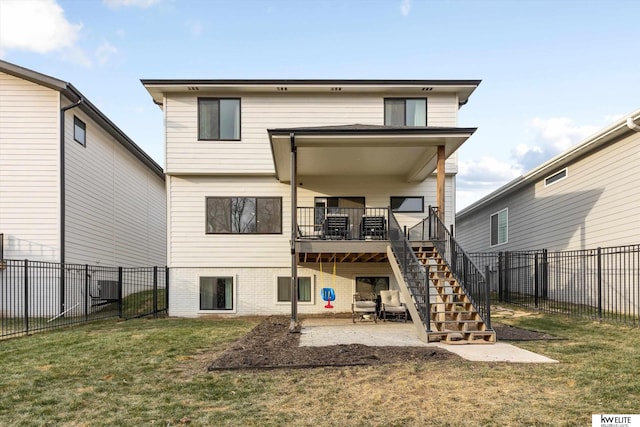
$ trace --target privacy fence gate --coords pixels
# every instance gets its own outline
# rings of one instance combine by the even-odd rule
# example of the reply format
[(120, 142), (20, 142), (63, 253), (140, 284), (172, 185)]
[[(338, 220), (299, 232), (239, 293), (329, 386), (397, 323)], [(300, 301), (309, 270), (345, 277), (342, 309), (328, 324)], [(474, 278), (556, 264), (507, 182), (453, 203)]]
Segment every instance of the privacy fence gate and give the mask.
[(101, 319), (112, 318), (128, 319), (166, 313), (168, 306), (168, 297), (169, 269), (165, 267), (111, 267), (57, 263), (23, 260), (0, 260), (0, 337), (11, 336)]
[(494, 300), (550, 313), (595, 319), (640, 326), (640, 244), (573, 251), (552, 252), (545, 250), (509, 252), (479, 253), (470, 254), (476, 264), (490, 273), (488, 279)]

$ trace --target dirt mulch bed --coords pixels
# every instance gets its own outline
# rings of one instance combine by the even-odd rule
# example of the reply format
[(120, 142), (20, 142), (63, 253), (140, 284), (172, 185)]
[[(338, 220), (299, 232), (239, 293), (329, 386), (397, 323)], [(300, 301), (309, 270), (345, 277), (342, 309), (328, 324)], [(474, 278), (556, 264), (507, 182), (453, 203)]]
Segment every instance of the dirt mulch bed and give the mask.
[(547, 340), (560, 340), (565, 338), (557, 337), (546, 333), (524, 329), (508, 325), (500, 324), (493, 324), (492, 326), (496, 333), (498, 340), (507, 341), (524, 341)]
[[(441, 349), (430, 347), (367, 346), (359, 344), (326, 346), (327, 347), (299, 347), (299, 334), (289, 332), (289, 319), (284, 317), (267, 317), (248, 334), (214, 360), (208, 368), (208, 371), (251, 369), (306, 368), (333, 366), (350, 366), (365, 365), (369, 366), (393, 363), (406, 362), (448, 360), (460, 357)], [(512, 340), (547, 339), (548, 335), (508, 326), (501, 325), (496, 328), (498, 339)]]

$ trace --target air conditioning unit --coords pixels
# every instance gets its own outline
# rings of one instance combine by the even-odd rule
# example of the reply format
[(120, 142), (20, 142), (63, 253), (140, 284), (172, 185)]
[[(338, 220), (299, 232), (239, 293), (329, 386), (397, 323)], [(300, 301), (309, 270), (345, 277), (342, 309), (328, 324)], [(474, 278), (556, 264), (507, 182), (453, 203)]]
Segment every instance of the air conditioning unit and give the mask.
[(118, 300), (118, 281), (108, 280), (97, 280), (98, 288), (98, 298), (105, 300)]

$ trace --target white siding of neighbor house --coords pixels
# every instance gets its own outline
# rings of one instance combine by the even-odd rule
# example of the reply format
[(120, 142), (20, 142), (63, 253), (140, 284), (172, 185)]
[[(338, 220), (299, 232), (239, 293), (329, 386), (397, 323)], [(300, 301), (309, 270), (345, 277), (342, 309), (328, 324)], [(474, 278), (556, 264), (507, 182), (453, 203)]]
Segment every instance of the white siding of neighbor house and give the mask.
[[(167, 96), (164, 107), (166, 118), (166, 173), (185, 174), (275, 174), (267, 129), (274, 128), (361, 124), (384, 125), (384, 97), (394, 95), (353, 95), (336, 93), (324, 95), (312, 94), (299, 95), (289, 94), (242, 94), (241, 99), (241, 141), (198, 141), (198, 118), (197, 97), (190, 94)], [(458, 109), (457, 96), (453, 95), (430, 95), (427, 102), (428, 126), (456, 126)], [(216, 97), (215, 93), (199, 93), (199, 97)]]
[[(285, 267), (290, 265), (290, 185), (279, 183), (274, 177), (237, 177), (169, 176), (169, 197), (171, 204), (171, 214), (169, 218), (170, 267), (211, 267), (219, 268), (242, 267)], [(435, 177), (418, 184), (407, 184), (398, 179), (371, 176), (367, 177), (333, 177), (329, 178), (301, 177), (302, 186), (298, 188), (298, 207), (313, 207), (315, 196), (352, 196), (365, 197), (366, 207), (389, 207), (390, 196), (424, 196), (425, 213), (397, 214), (400, 225), (412, 226), (428, 215), (427, 210), (429, 204), (435, 205), (436, 195)], [(210, 196), (227, 197), (282, 197), (283, 233), (278, 235), (252, 234), (206, 234), (205, 223), (206, 213), (205, 198)], [(453, 195), (447, 200), (447, 217), (453, 221)], [(448, 176), (446, 180), (447, 194), (453, 194), (453, 176)]]
[[(537, 249), (562, 250), (575, 250), (609, 246), (636, 244), (640, 242), (640, 229), (637, 225), (637, 219), (640, 215), (640, 190), (637, 184), (638, 173), (640, 169), (640, 133), (634, 133), (621, 140), (609, 142), (605, 147), (568, 164), (568, 177), (545, 188), (543, 179), (564, 168), (551, 171), (536, 182), (523, 188), (512, 194), (494, 201), (470, 215), (457, 219), (457, 238), (467, 251), (496, 251)], [(489, 248), (489, 215), (508, 207), (508, 243)]]
[(59, 92), (0, 72), (0, 233), (4, 233), (4, 257), (11, 259), (26, 259), (44, 261), (55, 261), (59, 260), (59, 138)]
[[(170, 269), (171, 297), (169, 303), (169, 316), (192, 317), (214, 314), (220, 314), (240, 316), (245, 315), (285, 315), (291, 312), (291, 302), (277, 302), (276, 281), (278, 276), (291, 277), (291, 268), (174, 268)], [(390, 288), (397, 290), (398, 286), (388, 263), (337, 263), (336, 274), (333, 274), (333, 264), (324, 264), (322, 275), (319, 264), (304, 264), (298, 268), (298, 275), (311, 277), (312, 289), (312, 302), (298, 302), (298, 314), (319, 314), (350, 313), (351, 309), (352, 296), (355, 290), (355, 278), (363, 276), (389, 277)], [(200, 310), (199, 299), (199, 277), (233, 277), (234, 291), (234, 298), (233, 310)], [(336, 295), (332, 310), (325, 308), (326, 303), (321, 299), (320, 290), (324, 287), (334, 288)]]
[[(68, 110), (65, 117), (66, 137), (66, 173), (65, 177), (66, 197), (66, 259), (67, 263), (81, 263), (124, 266), (166, 265), (165, 191), (164, 181), (79, 109)], [(86, 148), (73, 139), (74, 114), (86, 124)]]

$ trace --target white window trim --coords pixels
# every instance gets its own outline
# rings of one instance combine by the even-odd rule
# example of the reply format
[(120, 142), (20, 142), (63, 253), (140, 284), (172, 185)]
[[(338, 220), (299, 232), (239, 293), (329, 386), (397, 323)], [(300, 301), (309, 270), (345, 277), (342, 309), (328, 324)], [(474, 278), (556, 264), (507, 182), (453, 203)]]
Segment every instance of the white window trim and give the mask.
[[(197, 276), (197, 284), (196, 301), (198, 309), (196, 313), (199, 314), (237, 314), (238, 288), (238, 275), (228, 274), (230, 275), (219, 274), (215, 274), (203, 274)], [(200, 277), (232, 277), (233, 281), (233, 306), (231, 310), (204, 310), (200, 309)]]
[[(545, 188), (551, 186), (568, 178), (569, 174), (568, 173), (568, 168), (565, 168), (544, 178), (544, 186)], [(565, 172), (565, 176), (554, 181), (550, 183), (547, 183), (547, 180), (557, 175), (563, 173), (561, 172)]]
[[(508, 208), (504, 208), (490, 215), (490, 221), (489, 228), (490, 232), (489, 239), (490, 248), (491, 248), (507, 244), (509, 241), (509, 221)], [(503, 212), (507, 213), (506, 235), (506, 240), (503, 242), (498, 242), (497, 244), (493, 245), (491, 243), (491, 219), (494, 215), (498, 215), (498, 220), (499, 218), (499, 214)], [(499, 233), (498, 235), (498, 241), (499, 239)]]
[[(311, 301), (298, 301), (297, 305), (306, 305), (310, 306), (315, 305), (316, 291), (316, 275), (310, 275), (302, 274), (297, 276), (299, 277), (297, 278), (306, 277), (310, 278), (311, 286)], [(274, 304), (279, 306), (284, 305), (291, 305), (291, 301), (278, 301), (278, 277), (286, 277), (290, 278), (292, 276), (285, 274), (276, 274), (273, 279), (274, 285)]]

